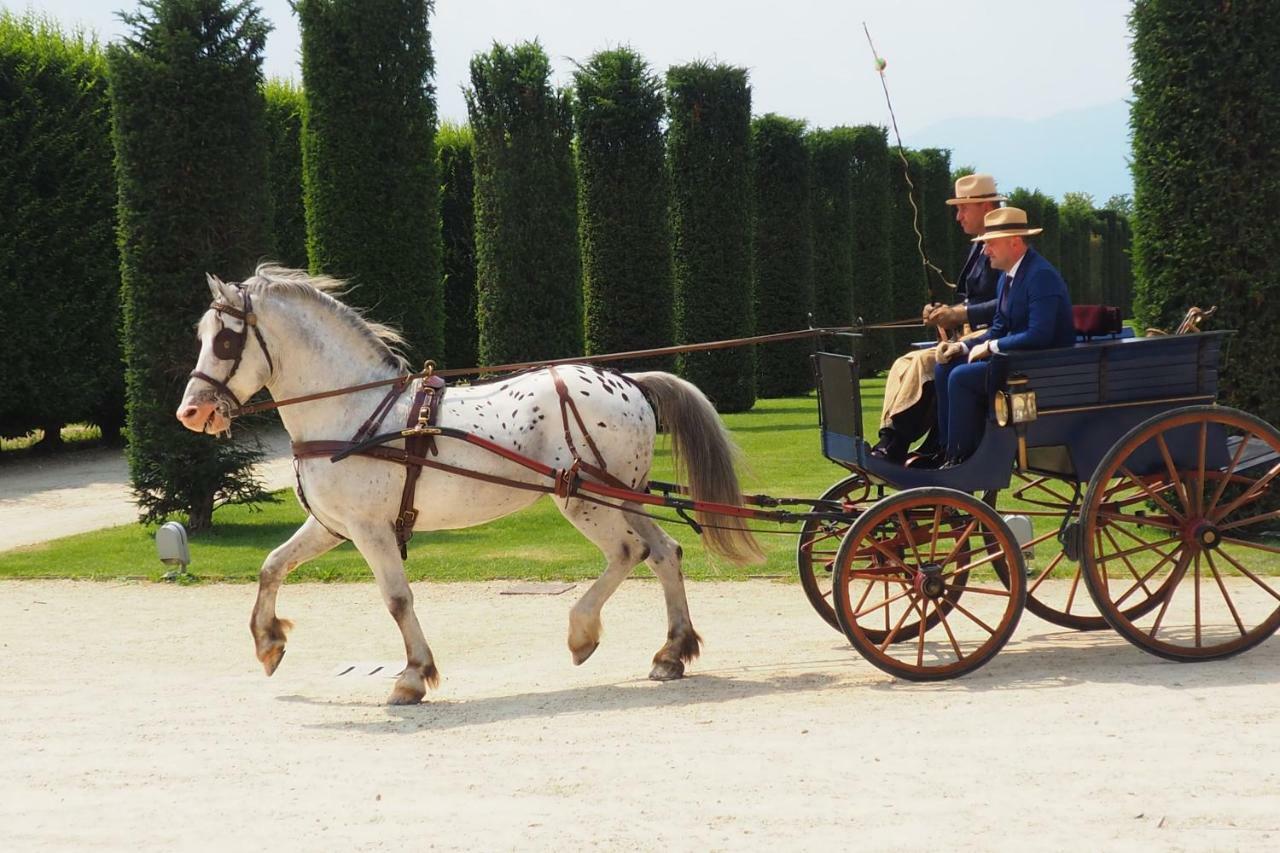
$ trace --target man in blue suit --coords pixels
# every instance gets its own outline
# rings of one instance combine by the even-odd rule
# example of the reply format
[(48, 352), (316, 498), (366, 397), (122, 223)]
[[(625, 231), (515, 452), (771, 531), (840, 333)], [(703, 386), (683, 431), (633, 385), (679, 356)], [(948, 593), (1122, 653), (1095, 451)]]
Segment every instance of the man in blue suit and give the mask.
[(983, 232), (972, 241), (981, 242), (992, 267), (1003, 272), (998, 284), (996, 315), (985, 333), (964, 341), (940, 344), (935, 374), (940, 438), (946, 451), (946, 467), (957, 465), (973, 453), (981, 438), (985, 423), (987, 379), (990, 354), (1020, 350), (1074, 346), (1075, 335), (1071, 303), (1066, 284), (1057, 270), (1027, 243), (1026, 238), (1041, 233), (1042, 229), (1028, 227), (1026, 212), (1018, 208), (1004, 207), (985, 215)]

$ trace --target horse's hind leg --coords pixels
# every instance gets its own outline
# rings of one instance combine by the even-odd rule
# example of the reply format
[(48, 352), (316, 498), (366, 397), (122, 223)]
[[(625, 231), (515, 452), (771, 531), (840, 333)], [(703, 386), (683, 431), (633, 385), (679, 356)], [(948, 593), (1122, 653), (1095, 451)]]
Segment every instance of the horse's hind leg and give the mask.
[(311, 516), (306, 521), (292, 537), (269, 554), (260, 570), (259, 589), (251, 617), (250, 628), (255, 644), (256, 654), (268, 676), (272, 675), (279, 665), (284, 654), (287, 631), (293, 627), (291, 622), (276, 617), (276, 600), (279, 587), (290, 572), (300, 564), (330, 550), (342, 542)]
[(416, 704), (422, 700), (428, 686), (434, 687), (438, 684), (439, 676), (431, 651), (425, 639), (414, 609), (414, 597), (405, 575), (403, 562), (391, 526), (384, 523), (371, 529), (353, 529), (352, 535), (353, 542), (373, 571), (386, 606), (400, 629), (406, 650), (406, 667), (397, 680), (386, 703), (393, 705)]
[(699, 655), (701, 639), (692, 626), (681, 567), (682, 551), (677, 541), (647, 516), (633, 516), (629, 519), (633, 528), (645, 541), (648, 549), (647, 563), (663, 586), (668, 618), (667, 642), (654, 656), (650, 678), (661, 681), (677, 679), (683, 677), (685, 665)]
[(632, 512), (625, 513), (580, 502), (571, 502), (564, 514), (583, 534), (600, 548), (608, 561), (605, 571), (574, 606), (570, 615), (568, 643), (576, 665), (585, 661), (598, 645), (601, 632), (600, 615), (603, 605), (639, 562), (646, 560), (662, 584), (668, 616), (667, 642), (654, 656), (650, 678), (663, 681), (682, 678), (685, 664), (699, 655), (700, 638), (692, 627), (680, 568), (681, 550), (678, 544), (634, 504), (623, 505)]
[(605, 603), (634, 567), (648, 555), (648, 547), (632, 526), (629, 517), (615, 510), (572, 499), (560, 510), (572, 524), (601, 550), (607, 561), (606, 569), (572, 608), (569, 619), (568, 644), (575, 665), (579, 665), (588, 659), (598, 646), (602, 631), (600, 613)]

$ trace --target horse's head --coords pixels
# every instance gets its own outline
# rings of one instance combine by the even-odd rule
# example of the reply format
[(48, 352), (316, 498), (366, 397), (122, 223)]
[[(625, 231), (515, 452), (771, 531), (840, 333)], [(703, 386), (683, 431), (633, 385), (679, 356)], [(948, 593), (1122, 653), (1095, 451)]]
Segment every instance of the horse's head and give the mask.
[(224, 283), (214, 275), (206, 276), (214, 300), (198, 324), (197, 331), (200, 342), (200, 354), (175, 416), (190, 430), (215, 434), (228, 431), (232, 415), (270, 380), (274, 367), (255, 313), (249, 291), (239, 285)]

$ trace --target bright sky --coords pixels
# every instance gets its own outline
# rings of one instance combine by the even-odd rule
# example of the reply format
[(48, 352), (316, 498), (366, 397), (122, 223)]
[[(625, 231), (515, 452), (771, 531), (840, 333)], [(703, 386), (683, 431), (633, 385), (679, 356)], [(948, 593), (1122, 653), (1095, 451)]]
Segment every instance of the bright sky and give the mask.
[[(598, 50), (625, 44), (635, 49), (658, 71), (697, 59), (710, 59), (749, 68), (755, 113), (775, 112), (808, 120), (812, 126), (890, 122), (861, 23), (866, 22), (880, 54), (887, 60), (887, 81), (900, 128), (910, 146), (913, 134), (950, 119), (978, 116), (1032, 120), (1123, 100), (1131, 95), (1127, 18), (1129, 0), (1027, 0), (1014, 4), (992, 0), (880, 0), (656, 0), (622, 3), (599, 0), (436, 0), (432, 31), (437, 68), (438, 109), (442, 119), (466, 121), (462, 89), (468, 79), (470, 57), (494, 43), (538, 39), (552, 59), (558, 83), (569, 84), (574, 60), (582, 61)], [(298, 25), (287, 0), (257, 0), (275, 28), (266, 45), (266, 74), (300, 79)], [(113, 12), (132, 7), (133, 0), (31, 0), (31, 5), (68, 26), (77, 21), (109, 41), (124, 30)], [(21, 9), (25, 0), (0, 0), (0, 5)], [(1117, 141), (1115, 157), (1123, 157), (1128, 142)]]

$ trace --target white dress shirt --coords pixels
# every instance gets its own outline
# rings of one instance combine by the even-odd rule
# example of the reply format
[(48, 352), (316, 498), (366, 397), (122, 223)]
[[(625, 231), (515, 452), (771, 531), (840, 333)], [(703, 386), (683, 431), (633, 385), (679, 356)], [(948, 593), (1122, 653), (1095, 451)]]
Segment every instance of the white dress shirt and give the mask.
[[(1026, 256), (1024, 253), (1006, 274), (1006, 290), (1012, 287), (1018, 269)], [(999, 353), (998, 343), (998, 339), (992, 339), (989, 346), (991, 353)], [(1001, 293), (1001, 301), (1003, 304), (1004, 298), (1009, 294)]]

